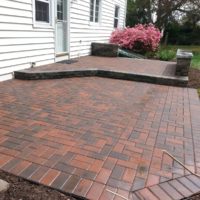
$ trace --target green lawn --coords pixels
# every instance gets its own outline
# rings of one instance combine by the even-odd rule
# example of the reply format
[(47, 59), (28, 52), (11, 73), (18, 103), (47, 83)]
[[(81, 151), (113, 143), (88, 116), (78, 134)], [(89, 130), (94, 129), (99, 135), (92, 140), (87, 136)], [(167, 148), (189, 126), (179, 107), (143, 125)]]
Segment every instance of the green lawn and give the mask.
[(200, 69), (200, 53), (196, 55), (194, 55), (192, 62), (192, 67), (198, 69)]
[(176, 54), (176, 52), (178, 48), (187, 50), (191, 50), (193, 52), (194, 56), (192, 62), (192, 67), (200, 70), (200, 46), (179, 46), (173, 45), (169, 45), (165, 47), (163, 45), (160, 49), (160, 52), (164, 51), (169, 50), (173, 52), (174, 52), (174, 57)]

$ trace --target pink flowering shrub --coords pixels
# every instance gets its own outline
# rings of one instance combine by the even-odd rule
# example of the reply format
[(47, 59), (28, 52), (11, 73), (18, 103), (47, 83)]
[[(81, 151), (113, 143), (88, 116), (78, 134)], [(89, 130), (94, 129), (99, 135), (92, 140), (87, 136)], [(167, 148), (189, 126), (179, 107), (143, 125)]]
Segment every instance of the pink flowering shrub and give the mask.
[(149, 24), (145, 25), (139, 24), (132, 28), (118, 29), (115, 30), (112, 34), (110, 40), (111, 43), (117, 44), (121, 46), (123, 48), (130, 50), (143, 52), (143, 53), (151, 51), (151, 52), (156, 51), (159, 45), (161, 38), (161, 33), (158, 28), (156, 28), (153, 24)]

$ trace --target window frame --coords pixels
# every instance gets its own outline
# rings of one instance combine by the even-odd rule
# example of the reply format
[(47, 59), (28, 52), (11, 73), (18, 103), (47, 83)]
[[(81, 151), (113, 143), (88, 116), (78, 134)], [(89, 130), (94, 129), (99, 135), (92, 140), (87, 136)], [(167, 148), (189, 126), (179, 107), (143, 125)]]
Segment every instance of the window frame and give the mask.
[(37, 21), (36, 18), (36, 0), (33, 0), (32, 0), (33, 4), (33, 26), (37, 28), (51, 28), (53, 27), (52, 22), (52, 16), (53, 18), (52, 13), (53, 13), (52, 10), (52, 0), (37, 0), (38, 1), (45, 3), (47, 3), (49, 7), (49, 22), (41, 21)]
[[(116, 30), (119, 26), (120, 16), (120, 6), (119, 5), (115, 5), (114, 12), (114, 22), (113, 26)], [(118, 8), (118, 16), (117, 17), (115, 16), (116, 12), (116, 8)], [(117, 20), (117, 27), (115, 27), (115, 20)]]
[(98, 21), (97, 22), (95, 21), (96, 17), (96, 4), (97, 0), (93, 0), (93, 13), (92, 14), (93, 14), (92, 18), (94, 19), (91, 21), (91, 1), (90, 2), (90, 7), (89, 20), (90, 24), (91, 24), (95, 25), (100, 23), (101, 19), (101, 8), (102, 0), (99, 0), (99, 6), (98, 17)]
[[(64, 10), (64, 5), (62, 5), (62, 10), (58, 10), (58, 7), (56, 8), (57, 14), (56, 12), (57, 18), (57, 20), (65, 20), (66, 17), (64, 16), (64, 12), (63, 8)], [(60, 13), (62, 17), (62, 19), (59, 18), (58, 13)], [(55, 6), (58, 6), (58, 1), (57, 0), (57, 5)]]

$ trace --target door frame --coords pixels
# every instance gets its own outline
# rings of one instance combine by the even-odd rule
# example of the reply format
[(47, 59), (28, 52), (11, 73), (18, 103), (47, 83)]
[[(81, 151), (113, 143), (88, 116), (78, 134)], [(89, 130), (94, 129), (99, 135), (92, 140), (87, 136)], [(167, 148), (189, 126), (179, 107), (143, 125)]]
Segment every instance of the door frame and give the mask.
[(66, 52), (62, 52), (58, 53), (56, 52), (57, 44), (57, 21), (56, 23), (57, 17), (57, 0), (55, 0), (54, 3), (54, 28), (55, 26), (54, 30), (54, 34), (55, 48), (55, 59), (59, 57), (59, 60), (62, 60), (61, 56), (62, 57), (64, 58), (62, 59), (66, 59), (66, 56), (69, 56), (70, 52), (70, 7), (71, 5), (70, 0), (66, 0), (67, 2), (67, 11), (66, 9), (67, 15), (67, 27), (66, 25), (67, 30), (67, 34), (66, 38), (67, 42), (66, 46), (67, 50)]

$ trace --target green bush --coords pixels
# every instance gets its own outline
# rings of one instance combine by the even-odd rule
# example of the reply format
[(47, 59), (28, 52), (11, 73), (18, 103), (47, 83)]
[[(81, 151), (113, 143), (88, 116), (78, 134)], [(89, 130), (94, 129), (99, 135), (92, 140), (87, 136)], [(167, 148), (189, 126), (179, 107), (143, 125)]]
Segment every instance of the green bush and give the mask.
[(163, 50), (159, 50), (157, 54), (157, 58), (164, 61), (168, 61), (173, 60), (176, 56), (176, 52), (172, 50), (169, 50), (165, 49)]

